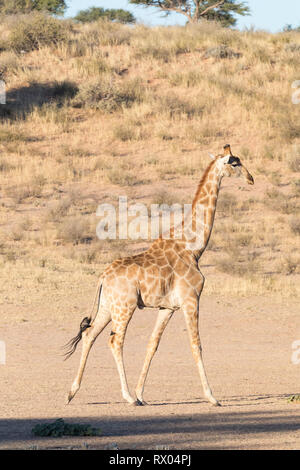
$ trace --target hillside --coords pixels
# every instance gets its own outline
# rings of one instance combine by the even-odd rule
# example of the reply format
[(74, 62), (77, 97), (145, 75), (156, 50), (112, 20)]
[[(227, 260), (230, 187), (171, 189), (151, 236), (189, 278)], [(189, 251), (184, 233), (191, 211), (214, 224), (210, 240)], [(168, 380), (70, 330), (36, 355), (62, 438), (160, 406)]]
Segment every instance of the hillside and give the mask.
[(107, 264), (117, 257), (145, 248), (148, 243), (120, 240), (103, 242), (96, 238), (96, 207), (103, 202), (116, 203), (120, 195), (128, 195), (128, 203), (190, 203), (203, 171), (209, 163), (208, 153), (219, 153), (228, 142), (254, 177), (256, 185), (249, 187), (237, 179), (224, 179), (211, 241), (200, 262), (206, 281), (204, 294), (208, 296), (217, 292), (219, 297), (244, 296), (268, 296), (291, 299), (299, 296), (300, 174), (300, 105), (292, 104), (292, 82), (299, 80), (300, 50), (300, 32), (272, 34), (252, 31), (242, 32), (226, 30), (214, 24), (183, 27), (148, 28), (144, 26), (131, 27), (101, 22), (82, 26), (60, 20), (47, 20), (39, 16), (8, 18), (0, 24), (0, 73), (7, 86), (7, 104), (0, 106), (0, 218), (1, 222), (0, 259), (0, 290), (5, 320), (12, 314), (17, 320), (32, 319), (34, 306), (48, 315), (51, 310), (67, 316), (73, 308), (88, 309), (91, 304), (99, 275)]

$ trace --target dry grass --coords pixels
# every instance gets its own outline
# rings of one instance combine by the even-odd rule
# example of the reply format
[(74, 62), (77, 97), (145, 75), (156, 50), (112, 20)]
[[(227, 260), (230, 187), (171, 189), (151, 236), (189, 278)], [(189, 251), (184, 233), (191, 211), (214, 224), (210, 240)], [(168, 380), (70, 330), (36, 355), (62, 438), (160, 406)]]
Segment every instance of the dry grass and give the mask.
[[(267, 294), (272, 295), (299, 296), (299, 275), (294, 252), (299, 242), (299, 155), (300, 141), (298, 107), (291, 103), (291, 84), (299, 78), (299, 33), (231, 32), (213, 24), (185, 27), (152, 28), (101, 23), (80, 26), (58, 20), (47, 26), (39, 16), (34, 35), (44, 31), (44, 37), (24, 45), (25, 32), (33, 18), (24, 17), (18, 26), (10, 17), (0, 24), (0, 77), (7, 83), (7, 105), (0, 105), (0, 182), (1, 192), (0, 219), (3, 229), (0, 241), (1, 290), (9, 277), (14, 287), (21, 275), (28, 290), (39, 298), (64, 295), (70, 284), (82, 286), (94, 282), (104, 266), (115, 258), (145, 247), (122, 241), (106, 243), (96, 240), (95, 232), (97, 224), (96, 209), (101, 202), (116, 202), (120, 194), (127, 194), (129, 202), (160, 203), (191, 202), (201, 174), (209, 162), (208, 152), (219, 153), (225, 143), (229, 142), (253, 175), (257, 184), (249, 189), (241, 180), (226, 181), (218, 202), (216, 220), (209, 247), (201, 262), (208, 267), (206, 289), (208, 294), (217, 289), (220, 294), (237, 295)], [(8, 303), (19, 297), (18, 287), (7, 294)], [(42, 293), (40, 285), (50, 290)]]

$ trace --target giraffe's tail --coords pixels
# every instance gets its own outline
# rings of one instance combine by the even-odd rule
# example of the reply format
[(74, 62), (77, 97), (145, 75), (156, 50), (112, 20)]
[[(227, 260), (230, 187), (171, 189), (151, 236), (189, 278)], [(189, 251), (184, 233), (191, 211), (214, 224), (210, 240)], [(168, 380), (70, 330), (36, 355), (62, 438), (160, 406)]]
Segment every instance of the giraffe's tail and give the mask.
[(79, 343), (82, 338), (82, 334), (86, 329), (90, 327), (91, 318), (87, 317), (86, 317), (81, 321), (80, 326), (80, 328), (79, 333), (66, 344), (63, 348), (68, 348), (67, 352), (64, 355), (66, 361), (75, 351), (78, 343)]
[(65, 345), (64, 344), (63, 348), (68, 350), (66, 352), (64, 355), (66, 360), (74, 353), (76, 349), (78, 344), (82, 338), (82, 334), (86, 329), (91, 327), (92, 317), (92, 315), (97, 298), (98, 298), (98, 305), (99, 305), (102, 287), (102, 279), (100, 278), (97, 289), (92, 309), (90, 317), (86, 317), (81, 321), (80, 326), (79, 333), (74, 337)]

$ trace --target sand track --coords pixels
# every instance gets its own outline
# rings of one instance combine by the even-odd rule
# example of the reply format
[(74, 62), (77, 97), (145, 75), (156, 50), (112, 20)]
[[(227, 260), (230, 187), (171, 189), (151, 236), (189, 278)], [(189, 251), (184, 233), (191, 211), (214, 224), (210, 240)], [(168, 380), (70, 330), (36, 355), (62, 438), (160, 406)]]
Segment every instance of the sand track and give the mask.
[[(146, 449), (164, 446), (173, 449), (300, 449), (300, 406), (287, 403), (287, 397), (300, 392), (299, 374), (300, 366), (291, 363), (292, 342), (300, 338), (297, 303), (271, 302), (262, 298), (224, 301), (205, 297), (202, 302), (200, 327), (206, 368), (211, 387), (223, 406), (217, 409), (204, 401), (200, 383), (190, 350), (183, 317), (180, 311), (176, 313), (167, 328), (151, 368), (145, 392), (149, 406), (133, 407), (123, 402), (116, 368), (107, 343), (110, 329), (105, 330), (92, 349), (81, 389), (69, 406), (64, 405), (65, 395), (75, 375), (79, 359), (79, 350), (67, 362), (63, 361), (60, 347), (77, 332), (81, 314), (71, 315), (68, 325), (57, 317), (48, 319), (46, 327), (36, 311), (36, 320), (26, 322), (14, 321), (13, 317), (0, 328), (0, 339), (6, 341), (7, 363), (0, 366), (1, 381), (0, 386), (0, 449), (61, 448), (92, 448), (103, 449), (115, 442), (120, 449), (129, 448)], [(145, 354), (146, 344), (155, 321), (156, 312), (151, 310), (136, 311), (129, 328), (125, 344), (125, 364), (131, 391), (135, 387)], [(84, 422), (102, 428), (102, 437), (48, 439), (32, 437), (31, 430), (36, 423), (52, 421), (61, 417), (70, 422)]]

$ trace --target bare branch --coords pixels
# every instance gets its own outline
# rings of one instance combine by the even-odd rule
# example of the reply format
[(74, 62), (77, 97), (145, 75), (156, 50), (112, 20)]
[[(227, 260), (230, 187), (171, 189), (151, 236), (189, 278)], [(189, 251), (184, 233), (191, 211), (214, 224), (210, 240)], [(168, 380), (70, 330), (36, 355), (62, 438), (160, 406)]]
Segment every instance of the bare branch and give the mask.
[(210, 10), (218, 7), (222, 5), (223, 3), (224, 5), (225, 0), (222, 0), (220, 1), (215, 4), (208, 7), (203, 11), (201, 12), (199, 16), (203, 16), (204, 15)]
[(191, 21), (192, 19), (192, 17), (190, 13), (190, 10), (177, 8), (172, 6), (172, 7), (169, 8), (162, 4), (163, 3), (159, 0), (158, 1), (158, 5), (161, 10), (168, 11), (174, 11), (183, 14)]

